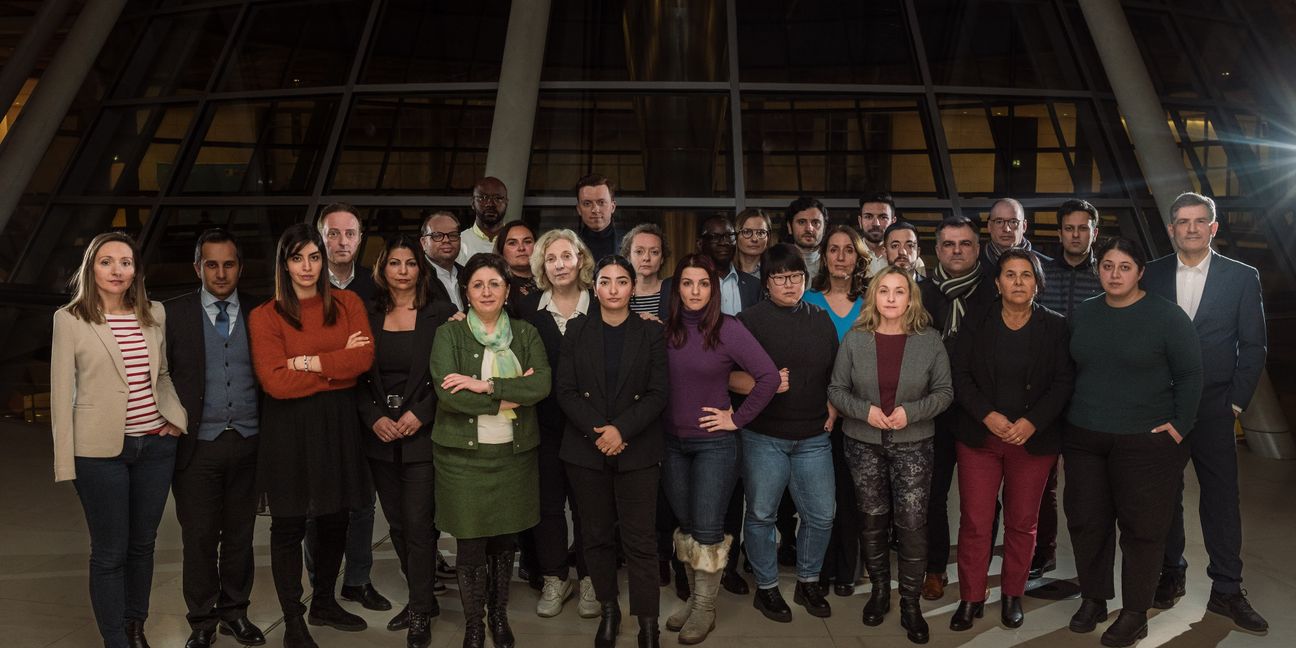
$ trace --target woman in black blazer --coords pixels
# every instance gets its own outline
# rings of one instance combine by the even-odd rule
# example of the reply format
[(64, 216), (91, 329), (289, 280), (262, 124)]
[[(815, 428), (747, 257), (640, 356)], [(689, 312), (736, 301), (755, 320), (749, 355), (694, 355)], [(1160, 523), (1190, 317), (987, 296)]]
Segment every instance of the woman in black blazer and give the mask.
[(430, 619), (441, 612), (433, 591), (438, 532), (434, 524), (434, 470), (430, 432), (437, 402), (428, 368), (435, 329), (456, 312), (451, 302), (429, 299), (428, 282), (436, 280), (417, 242), (403, 235), (389, 240), (374, 267), (375, 298), (368, 317), (375, 339), (375, 362), (357, 381), (357, 403), (363, 425), (372, 433), (365, 435), (365, 451), (397, 556), (408, 583), (409, 603), (388, 625), (389, 630), (408, 628), (407, 645), (413, 648), (426, 647), (430, 641)]
[(1025, 250), (1009, 250), (1000, 257), (996, 283), (1001, 300), (966, 317), (955, 346), (952, 368), (955, 397), (959, 406), (955, 428), (961, 513), (958, 544), (958, 566), (961, 602), (950, 622), (951, 630), (967, 630), (983, 612), (997, 498), (1002, 484), (1005, 551), (1002, 572), (1001, 621), (1007, 627), (1018, 628), (1024, 620), (1021, 603), (1034, 550), (1039, 507), (1046, 482), (1061, 449), (1061, 415), (1070, 398), (1074, 381), (1067, 323), (1061, 315), (1034, 302), (1045, 282), (1037, 256)]
[(629, 574), (630, 612), (640, 620), (639, 646), (658, 646), (658, 584), (655, 531), (659, 468), (664, 449), (659, 417), (665, 406), (668, 390), (665, 345), (661, 323), (645, 320), (628, 310), (636, 279), (634, 269), (623, 256), (609, 256), (600, 261), (595, 274), (595, 291), (601, 308), (571, 325), (563, 339), (557, 372), (558, 400), (566, 416), (561, 455), (583, 523), (582, 548), (603, 616), (594, 645), (609, 648), (615, 644), (620, 622), (617, 583), (617, 558), (614, 544), (618, 527)]

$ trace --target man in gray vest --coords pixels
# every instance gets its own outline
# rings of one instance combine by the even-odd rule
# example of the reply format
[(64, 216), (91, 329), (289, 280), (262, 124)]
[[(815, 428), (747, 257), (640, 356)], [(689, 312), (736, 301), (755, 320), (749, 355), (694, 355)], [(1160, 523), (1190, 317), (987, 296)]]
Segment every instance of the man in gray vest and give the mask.
[(232, 235), (221, 229), (203, 231), (196, 244), (194, 268), (202, 284), (200, 289), (165, 302), (167, 359), (180, 402), (190, 414), (187, 433), (179, 438), (173, 488), (183, 544), (182, 590), (192, 631), (185, 648), (207, 648), (214, 641), (217, 628), (245, 645), (264, 645), (264, 633), (247, 619), (254, 572), (253, 535), (257, 503), (255, 484), (258, 442), (258, 387), (249, 352), (246, 316), (258, 303), (237, 290), (242, 267), (240, 251)]

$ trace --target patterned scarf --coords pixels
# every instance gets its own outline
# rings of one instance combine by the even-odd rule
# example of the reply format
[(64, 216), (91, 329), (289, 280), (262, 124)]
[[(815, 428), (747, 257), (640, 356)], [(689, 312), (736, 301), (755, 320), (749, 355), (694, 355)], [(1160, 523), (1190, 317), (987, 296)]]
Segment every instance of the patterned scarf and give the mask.
[(981, 282), (981, 263), (979, 259), (973, 269), (962, 277), (949, 278), (943, 266), (938, 265), (933, 274), (932, 279), (950, 303), (950, 310), (942, 331), (942, 338), (946, 339), (956, 334), (962, 317), (966, 310), (966, 300), (975, 293)]
[[(492, 377), (501, 379), (519, 377), (522, 373), (518, 359), (510, 347), (513, 337), (510, 320), (506, 314), (501, 313), (496, 322), (494, 333), (487, 333), (486, 328), (474, 310), (470, 308), (467, 314), (466, 321), (475, 340), (494, 353)], [(505, 410), (502, 415), (511, 420), (517, 419), (516, 413), (512, 410)]]
[(1008, 248), (1004, 248), (999, 246), (992, 241), (987, 242), (986, 252), (988, 260), (993, 264), (997, 264), (1000, 257), (1007, 249), (1022, 249), (1033, 253), (1032, 245), (1028, 239), (1023, 238), (1022, 244)]

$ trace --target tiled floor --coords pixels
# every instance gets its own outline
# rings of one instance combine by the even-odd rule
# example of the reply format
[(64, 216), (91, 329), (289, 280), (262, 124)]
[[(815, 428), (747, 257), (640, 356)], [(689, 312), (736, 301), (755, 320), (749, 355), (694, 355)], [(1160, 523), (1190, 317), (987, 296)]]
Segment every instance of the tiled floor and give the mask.
[[(53, 483), (48, 428), (4, 422), (0, 427), (6, 441), (0, 485), (0, 648), (91, 648), (100, 644), (88, 600), (86, 575), (88, 543), (83, 517), (71, 485)], [(1226, 619), (1204, 611), (1209, 585), (1204, 574), (1204, 552), (1195, 513), (1190, 510), (1188, 595), (1172, 610), (1156, 614), (1143, 647), (1280, 646), (1296, 638), (1296, 509), (1291, 504), (1296, 488), (1296, 463), (1262, 460), (1242, 449), (1246, 579), (1252, 601), (1272, 625), (1267, 637), (1258, 637), (1235, 629)], [(769, 622), (753, 609), (749, 598), (721, 593), (717, 629), (703, 646), (759, 648), (908, 646), (894, 611), (883, 627), (863, 627), (858, 618), (867, 593), (861, 593), (848, 599), (830, 596), (835, 614), (825, 621), (811, 617), (793, 605), (795, 620), (787, 625)], [(1027, 598), (1025, 626), (1007, 630), (997, 623), (998, 605), (991, 603), (985, 617), (970, 632), (952, 633), (947, 624), (957, 602), (957, 587), (952, 584), (944, 600), (923, 603), (932, 631), (931, 646), (1064, 648), (1098, 646), (1098, 634), (1078, 635), (1065, 630), (1076, 600), (1051, 601)], [(149, 640), (156, 648), (181, 647), (188, 633), (180, 590), (180, 539), (173, 509), (168, 509), (159, 532), (151, 615), (146, 626)], [(521, 647), (591, 646), (597, 620), (579, 620), (572, 604), (556, 619), (539, 619), (533, 612), (536, 594), (519, 581), (512, 589), (511, 619)], [(278, 646), (283, 634), (269, 569), (268, 522), (262, 520), (256, 529), (257, 577), (249, 618), (267, 630), (270, 646)], [(325, 647), (403, 646), (403, 633), (386, 632), (385, 624), (391, 613), (373, 613), (343, 604), (366, 617), (371, 629), (356, 634), (316, 628), (313, 636)], [(376, 548), (373, 578), (377, 588), (398, 603), (404, 598), (404, 586), (389, 541)], [(433, 647), (459, 646), (462, 640), (462, 613), (454, 590), (441, 600), (443, 612), (433, 625)], [(1059, 539), (1059, 569), (1052, 577), (1074, 577), (1069, 540), (1064, 532)], [(633, 646), (636, 623), (625, 619), (621, 645)], [(663, 617), (679, 605), (672, 592), (662, 589)], [(1197, 487), (1189, 469), (1188, 498), (1195, 502)], [(792, 578), (785, 572), (783, 590), (790, 601)], [(374, 537), (385, 540), (385, 527), (380, 518)], [(663, 633), (663, 645), (675, 645), (673, 634)], [(221, 636), (216, 645), (235, 646), (230, 638)], [(452, 552), (454, 542), (443, 539), (442, 548)]]

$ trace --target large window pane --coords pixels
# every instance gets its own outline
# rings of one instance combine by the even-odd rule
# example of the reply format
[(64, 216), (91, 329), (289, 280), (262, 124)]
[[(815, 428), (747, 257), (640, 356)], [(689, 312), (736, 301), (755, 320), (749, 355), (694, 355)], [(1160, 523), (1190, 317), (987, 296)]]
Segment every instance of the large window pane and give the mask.
[(856, 83), (899, 84), (921, 83), (915, 60), (903, 3), (899, 0), (842, 3), (829, 0), (753, 0), (737, 3), (740, 79), (745, 82)]
[(926, 121), (915, 98), (868, 99), (817, 97), (798, 99), (777, 96), (743, 95), (743, 119), (744, 175), (748, 196), (789, 196), (806, 195), (854, 197), (866, 191), (886, 190), (898, 195), (930, 196), (945, 195), (937, 180), (937, 167), (928, 141)]
[(1061, 18), (1051, 0), (916, 0), (925, 45), (934, 84), (943, 85), (1036, 88), (1080, 89), (1084, 87)]
[(302, 221), (306, 208), (299, 206), (252, 207), (244, 206), (170, 207), (160, 214), (162, 230), (155, 247), (151, 250), (148, 265), (150, 293), (156, 295), (171, 295), (195, 289), (198, 284), (193, 268), (195, 241), (200, 233), (211, 228), (224, 228), (238, 239), (243, 261), (243, 269), (239, 284), (242, 291), (267, 297), (272, 296), (274, 257), (279, 236), (291, 225)]
[(319, 170), (322, 151), (336, 112), (337, 100), (332, 98), (228, 102), (217, 104), (201, 129), (202, 144), (184, 182), (183, 192), (190, 194), (224, 194), (308, 193)]
[(114, 92), (116, 97), (136, 97), (197, 94), (205, 90), (232, 28), (237, 12), (236, 8), (230, 7), (185, 13), (163, 15), (153, 19), (136, 46), (133, 56)]
[(1199, 82), (1188, 57), (1184, 55), (1185, 47), (1177, 35), (1169, 16), (1162, 14), (1127, 9), (1126, 13), (1131, 31), (1140, 48), (1145, 65), (1160, 97), (1193, 98), (1202, 96)]
[(552, 0), (542, 79), (548, 80), (716, 81), (728, 79), (727, 31), (724, 0), (674, 0), (669, 3), (642, 2), (635, 0)]
[(194, 106), (183, 105), (112, 109), (104, 110), (70, 171), (62, 191), (66, 194), (95, 194), (148, 195), (160, 193), (172, 173), (181, 142), (194, 114)]
[(21, 304), (10, 302), (0, 306), (0, 328), (5, 340), (5, 352), (0, 357), (0, 415), (9, 420), (21, 420), (49, 425), (49, 391), (53, 312), (58, 308), (52, 304)]
[(577, 178), (594, 170), (608, 176), (617, 183), (623, 195), (690, 196), (732, 195), (732, 169), (729, 157), (731, 138), (727, 95), (603, 94), (543, 94), (539, 101), (528, 180), (528, 194), (568, 195)]
[(1195, 49), (1204, 68), (1202, 72), (1210, 85), (1218, 90), (1228, 100), (1247, 104), (1262, 103), (1279, 103), (1271, 92), (1271, 85), (1277, 80), (1271, 80), (1265, 72), (1267, 68), (1261, 63), (1256, 53), (1254, 42), (1243, 27), (1223, 21), (1185, 18), (1181, 21), (1185, 30), (1186, 41)]
[(498, 80), (510, 5), (509, 0), (484, 0), (468, 3), (451, 0), (389, 0), (384, 6), (361, 79), (363, 83), (477, 82)]
[(109, 230), (124, 231), (136, 237), (150, 218), (151, 210), (142, 206), (76, 205), (65, 205), (51, 208), (41, 220), (33, 236), (25, 248), (13, 280), (18, 283), (30, 283), (59, 292), (66, 291), (67, 282), (78, 267), (85, 249), (94, 236)]
[(470, 192), (473, 185), (484, 173), (495, 99), (492, 95), (475, 97), (409, 96), (365, 96), (357, 99), (348, 118), (331, 186), (332, 191), (346, 191), (390, 193), (411, 191)]
[(342, 85), (347, 82), (370, 5), (369, 0), (313, 0), (279, 4), (258, 4), (251, 7), (249, 16), (237, 43), (235, 52), (227, 66), (220, 89), (230, 91)]

